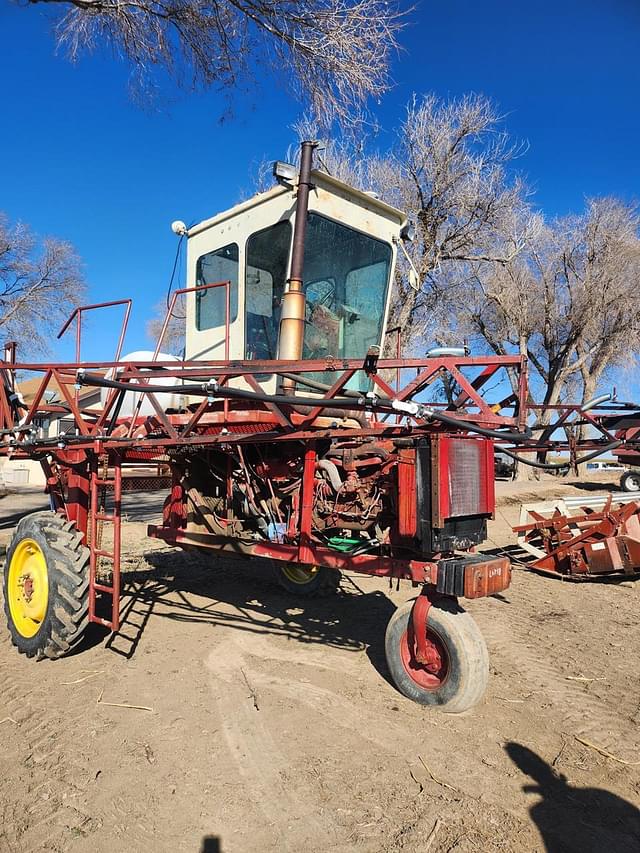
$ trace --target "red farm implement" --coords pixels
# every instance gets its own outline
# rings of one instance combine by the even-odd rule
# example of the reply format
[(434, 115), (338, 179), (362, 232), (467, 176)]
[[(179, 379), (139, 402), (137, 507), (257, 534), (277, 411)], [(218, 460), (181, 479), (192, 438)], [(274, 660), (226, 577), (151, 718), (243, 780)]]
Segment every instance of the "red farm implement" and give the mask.
[(528, 568), (573, 580), (585, 580), (606, 577), (628, 577), (640, 574), (640, 495), (610, 494), (604, 496), (569, 498), (522, 506), (520, 524), (513, 529), (518, 534), (518, 544), (534, 558), (528, 564)]
[[(181, 358), (162, 354), (163, 337), (175, 315), (176, 293), (155, 351), (121, 356), (130, 306), (128, 300), (78, 309), (63, 330), (77, 321), (76, 361), (62, 365), (18, 362), (15, 345), (7, 347), (0, 369), (0, 452), (7, 458), (38, 461), (45, 473), (52, 510), (27, 516), (18, 525), (8, 549), (4, 575), (5, 613), (14, 645), (29, 657), (60, 657), (77, 645), (91, 621), (117, 632), (120, 620), (122, 511), (122, 492), (155, 465), (170, 473), (171, 483), (160, 523), (149, 527), (149, 535), (173, 545), (223, 555), (267, 559), (287, 592), (308, 596), (337, 587), (340, 570), (410, 581), (418, 590), (417, 600), (398, 609), (386, 629), (387, 664), (400, 691), (416, 701), (457, 713), (474, 705), (483, 694), (488, 676), (488, 654), (481, 633), (457, 600), (496, 594), (510, 585), (510, 561), (474, 553), (494, 512), (493, 440), (516, 441), (526, 432), (526, 373), (520, 356), (470, 358), (464, 349), (436, 350), (418, 359), (382, 358), (398, 246), (408, 235), (403, 213), (310, 167), (313, 145), (304, 143), (299, 176), (279, 166), (274, 189), (189, 229), (177, 222), (173, 229), (187, 237), (187, 285), (179, 294), (186, 304), (185, 348)], [(127, 306), (113, 361), (81, 361), (81, 324), (86, 311)], [(33, 390), (28, 399), (22, 394), (20, 378), (29, 374)]]
[[(149, 528), (149, 534), (175, 545), (280, 561), (284, 586), (305, 595), (338, 580), (338, 570), (409, 580), (423, 590), (420, 607), (403, 614), (405, 629), (397, 640), (400, 672), (394, 673), (401, 689), (421, 701), (439, 695), (443, 684), (455, 680), (445, 642), (455, 642), (456, 621), (466, 615), (454, 602), (457, 597), (477, 598), (503, 590), (509, 584), (510, 566), (505, 558), (485, 558), (465, 552), (485, 539), (487, 519), (493, 515), (493, 442), (465, 429), (518, 428), (519, 416), (504, 417), (493, 411), (463, 374), (469, 371), (489, 377), (505, 368), (521, 370), (520, 359), (437, 357), (418, 360), (364, 360), (289, 362), (155, 362), (154, 371), (167, 385), (149, 385), (150, 362), (64, 365), (2, 364), (3, 375), (13, 377), (17, 370), (40, 371), (40, 389), (17, 429), (6, 416), (14, 406), (9, 392), (0, 392), (5, 451), (13, 457), (39, 459), (45, 471), (54, 514), (28, 518), (18, 530), (18, 549), (26, 536), (39, 547), (25, 557), (11, 545), (8, 566), (17, 554), (24, 614), (13, 637), (23, 652), (56, 657), (76, 642), (88, 621), (119, 630), (122, 469), (163, 461), (171, 467), (172, 485), (160, 524)], [(37, 583), (43, 584), (42, 558), (54, 537), (68, 537), (73, 562), (87, 562), (87, 592), (80, 573), (77, 585), (82, 592), (66, 615), (74, 627), (65, 633), (54, 624), (46, 635), (46, 612), (37, 609)], [(235, 378), (259, 389), (255, 376), (300, 377), (310, 373), (327, 377), (329, 389), (324, 396), (288, 398), (234, 387)], [(414, 400), (444, 376), (464, 389), (464, 403), (423, 406)], [(74, 429), (54, 438), (39, 438), (38, 421), (60, 409), (73, 417)], [(102, 387), (107, 393), (101, 410), (81, 411), (74, 398), (79, 387)], [(154, 414), (113, 417), (127, 395), (148, 403)], [(182, 411), (163, 411), (161, 396), (174, 389), (173, 379), (190, 401)], [(460, 710), (479, 697), (485, 683), (482, 671), (473, 691), (448, 701), (449, 710)], [(360, 373), (376, 391), (345, 397), (345, 387)], [(414, 373), (414, 378), (395, 390), (380, 375), (399, 371)], [(59, 388), (63, 402), (42, 404), (50, 387)], [(97, 599), (108, 599), (110, 616), (98, 615)], [(426, 630), (427, 616), (438, 619), (439, 636)], [(456, 432), (444, 425), (439, 416), (460, 421)], [(11, 571), (6, 576), (5, 598), (10, 598)], [(108, 547), (98, 533), (111, 528)], [(105, 369), (119, 379), (105, 378)]]
[[(568, 579), (579, 580), (636, 575), (640, 573), (640, 492), (634, 489), (640, 485), (638, 473), (622, 468), (621, 485), (625, 492), (576, 497), (569, 497), (522, 505), (519, 525), (513, 527), (520, 547), (531, 556), (526, 563), (528, 568)], [(561, 404), (552, 406), (528, 405), (535, 416), (551, 413), (550, 422), (530, 425), (529, 435), (506, 450), (521, 459), (524, 452), (535, 453), (522, 461), (547, 470), (566, 471), (571, 468), (578, 473), (580, 464), (587, 469), (607, 471), (591, 461), (609, 452), (620, 461), (630, 465), (640, 461), (640, 413), (636, 404), (616, 402), (607, 394), (583, 406), (576, 404)], [(549, 461), (549, 454), (563, 454), (563, 461)], [(617, 477), (621, 466), (611, 463)]]
[[(553, 425), (528, 423), (526, 365), (520, 356), (470, 357), (465, 348), (437, 349), (417, 358), (382, 358), (398, 248), (410, 233), (403, 212), (311, 168), (312, 143), (303, 143), (300, 171), (277, 163), (275, 188), (189, 229), (176, 221), (174, 231), (187, 239), (187, 287), (174, 293), (155, 351), (122, 354), (131, 304), (128, 299), (77, 308), (60, 334), (76, 323), (75, 362), (43, 364), (17, 361), (15, 344), (8, 344), (0, 368), (0, 454), (11, 460), (35, 460), (44, 470), (51, 509), (22, 518), (7, 551), (3, 587), (6, 618), (14, 646), (31, 658), (58, 658), (77, 646), (90, 622), (118, 632), (125, 575), (121, 571), (123, 492), (169, 483), (161, 519), (147, 533), (173, 546), (232, 557), (257, 558), (256, 567), (271, 567), (286, 592), (308, 597), (337, 588), (341, 570), (410, 581), (418, 596), (397, 610), (386, 628), (386, 657), (395, 684), (410, 699), (454, 713), (469, 709), (482, 697), (489, 674), (488, 652), (477, 626), (458, 601), (497, 594), (510, 585), (509, 559), (475, 553), (494, 511), (494, 441), (509, 451), (534, 452), (533, 463), (547, 467), (544, 452), (566, 449), (573, 464), (604, 452), (635, 447), (629, 413), (559, 406)], [(563, 515), (557, 510), (527, 518), (521, 532), (542, 570), (572, 577), (606, 571), (625, 573), (638, 563), (638, 507), (632, 503), (615, 509), (608, 505)], [(82, 323), (86, 314), (115, 307), (125, 311), (113, 360), (81, 361)], [(163, 340), (176, 319), (179, 298), (184, 301), (184, 349), (180, 358), (162, 353)], [(596, 436), (584, 440), (576, 430), (587, 425)]]

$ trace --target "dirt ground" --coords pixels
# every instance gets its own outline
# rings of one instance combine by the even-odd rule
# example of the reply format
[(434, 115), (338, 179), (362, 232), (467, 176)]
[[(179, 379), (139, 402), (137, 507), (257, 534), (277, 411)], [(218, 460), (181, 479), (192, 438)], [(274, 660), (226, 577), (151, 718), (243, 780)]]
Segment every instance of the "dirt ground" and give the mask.
[[(62, 661), (34, 663), (14, 652), (3, 628), (0, 649), (0, 851), (215, 853), (435, 851), (608, 851), (640, 851), (640, 582), (571, 585), (518, 570), (507, 593), (468, 604), (487, 640), (491, 656), (491, 682), (483, 703), (463, 716), (446, 716), (410, 703), (388, 682), (383, 645), (385, 625), (395, 606), (413, 595), (409, 585), (391, 590), (386, 582), (345, 576), (339, 596), (310, 602), (291, 599), (273, 583), (267, 566), (188, 555), (143, 538), (147, 522), (155, 518), (159, 504), (152, 495), (129, 498), (124, 535), (127, 573), (123, 631), (112, 640), (94, 630), (79, 653)], [(498, 484), (499, 505), (487, 550), (510, 544), (520, 502), (562, 493), (585, 494), (584, 488), (548, 479), (538, 484)], [(19, 516), (44, 505), (41, 494), (27, 492), (0, 500), (0, 541), (6, 541)], [(576, 740), (577, 736), (613, 754), (618, 762)]]

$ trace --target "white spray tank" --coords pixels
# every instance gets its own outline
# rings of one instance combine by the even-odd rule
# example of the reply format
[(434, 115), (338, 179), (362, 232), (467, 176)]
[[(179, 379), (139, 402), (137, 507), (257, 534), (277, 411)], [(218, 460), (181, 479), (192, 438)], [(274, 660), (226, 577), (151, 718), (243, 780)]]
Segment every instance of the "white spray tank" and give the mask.
[[(176, 393), (161, 392), (155, 395), (158, 402), (164, 411), (171, 409), (178, 410), (185, 407), (185, 396), (179, 392), (181, 380), (163, 375), (164, 371), (162, 367), (156, 365), (150, 366), (149, 371), (155, 373), (154, 378), (149, 379), (149, 385), (176, 386)], [(154, 360), (154, 351), (136, 351), (127, 354), (121, 358), (121, 362), (131, 362), (137, 364), (144, 362), (175, 362), (180, 363), (181, 359), (167, 353), (159, 353)], [(137, 409), (140, 395), (135, 393), (126, 393), (118, 417), (131, 417)], [(155, 410), (145, 395), (138, 414), (142, 417), (155, 414)], [(111, 368), (107, 373), (105, 379), (118, 379), (122, 373), (122, 369)], [(104, 407), (111, 390), (104, 387), (101, 391), (101, 403)], [(136, 380), (132, 380), (129, 384), (134, 384)]]

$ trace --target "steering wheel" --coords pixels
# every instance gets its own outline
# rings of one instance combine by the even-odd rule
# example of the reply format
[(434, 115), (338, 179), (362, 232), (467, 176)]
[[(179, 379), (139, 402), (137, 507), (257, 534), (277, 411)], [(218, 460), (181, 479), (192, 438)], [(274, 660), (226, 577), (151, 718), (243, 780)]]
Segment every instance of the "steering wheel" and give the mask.
[(309, 284), (306, 289), (306, 297), (307, 303), (317, 304), (321, 304), (329, 307), (335, 295), (335, 285), (332, 281), (326, 280), (318, 280)]

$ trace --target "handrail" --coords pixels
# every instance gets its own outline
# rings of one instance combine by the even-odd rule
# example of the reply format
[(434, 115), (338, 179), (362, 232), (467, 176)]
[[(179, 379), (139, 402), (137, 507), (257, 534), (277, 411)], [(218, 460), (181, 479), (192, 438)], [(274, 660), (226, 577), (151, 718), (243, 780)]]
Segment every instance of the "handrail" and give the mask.
[(171, 301), (167, 311), (160, 335), (157, 342), (152, 361), (156, 361), (160, 351), (162, 342), (166, 333), (178, 296), (193, 292), (201, 292), (205, 290), (222, 287), (225, 287), (226, 294), (225, 315), (225, 360), (229, 359), (230, 312), (230, 298), (231, 280), (226, 280), (192, 287), (179, 289), (173, 292)]
[(57, 340), (61, 338), (77, 316), (76, 341), (76, 361), (80, 363), (82, 313), (98, 309), (107, 308), (126, 304), (127, 308), (124, 315), (114, 361), (119, 361), (127, 328), (132, 305), (132, 300), (130, 298), (88, 305), (77, 306), (64, 324), (57, 336)]

